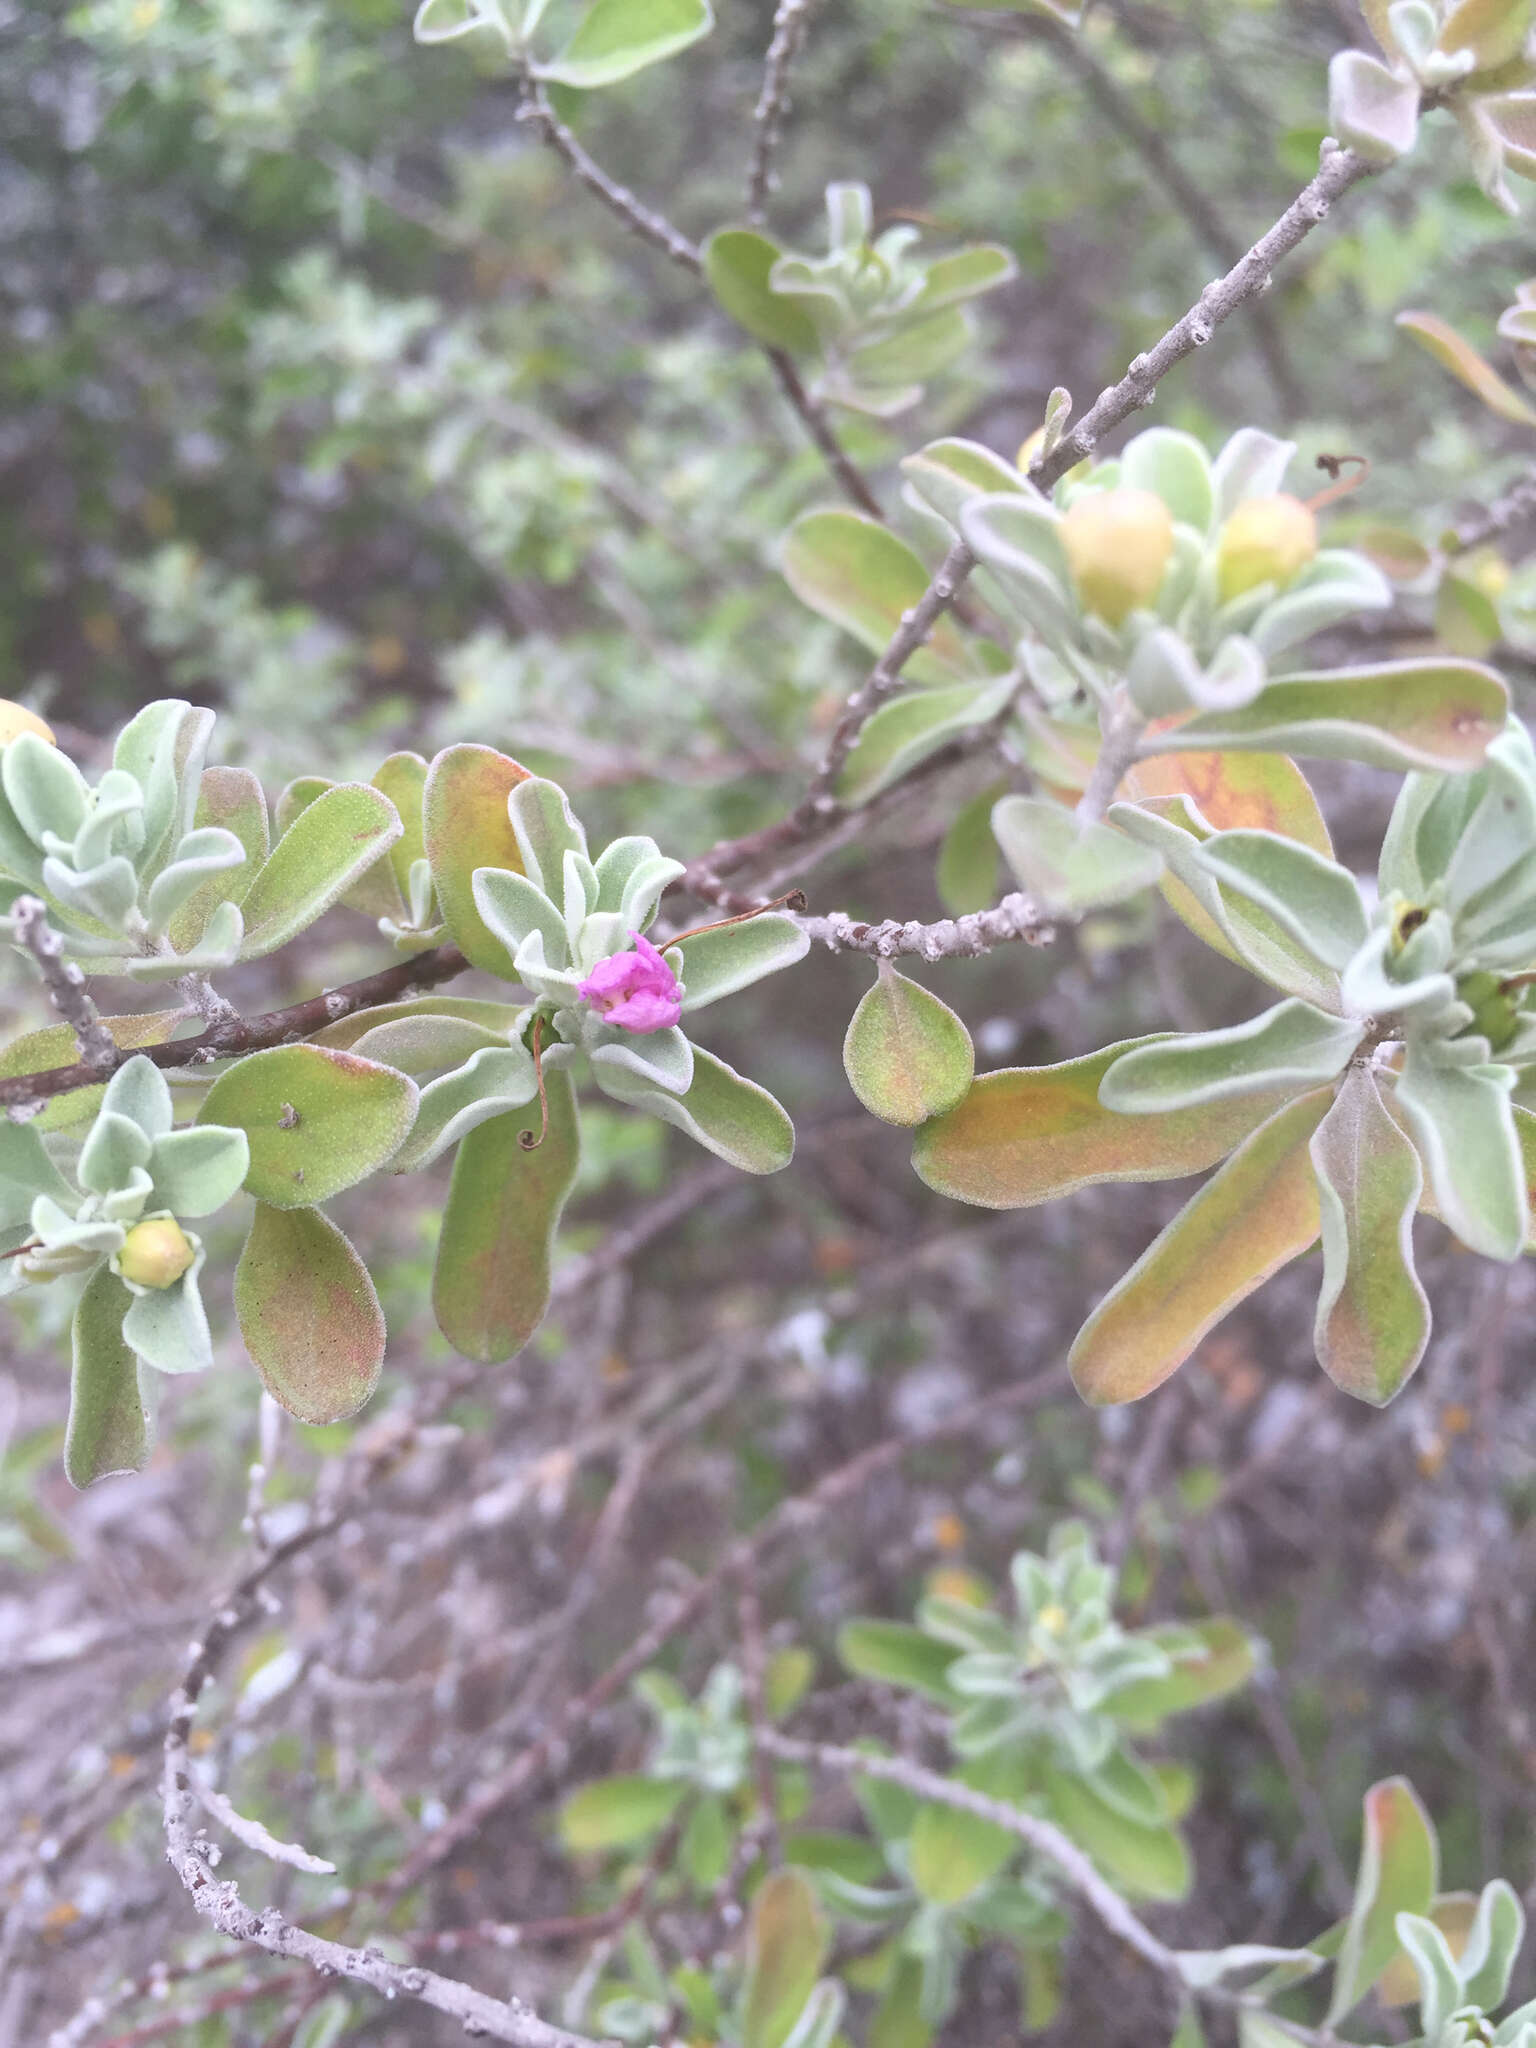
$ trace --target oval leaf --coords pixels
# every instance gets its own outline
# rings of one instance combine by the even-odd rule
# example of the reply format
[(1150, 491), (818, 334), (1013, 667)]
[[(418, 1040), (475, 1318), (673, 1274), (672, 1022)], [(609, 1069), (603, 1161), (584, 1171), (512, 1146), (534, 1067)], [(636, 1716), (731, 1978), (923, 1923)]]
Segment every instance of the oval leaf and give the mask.
[(1128, 1051), (1168, 1040), (1150, 1038), (1125, 1042), (1053, 1067), (1005, 1069), (980, 1077), (957, 1107), (925, 1127), (916, 1138), (912, 1164), (920, 1179), (937, 1192), (983, 1207), (1001, 1209), (1032, 1206), (1102, 1182), (1176, 1179), (1207, 1169), (1227, 1154), (1279, 1107), (1283, 1095), (1258, 1096), (1169, 1115), (1121, 1116), (1101, 1106), (1098, 1088), (1110, 1066)]
[(240, 906), (245, 928), (239, 958), (258, 958), (285, 944), (322, 914), (401, 836), (401, 821), (390, 799), (366, 784), (340, 784), (321, 793), (299, 813), (256, 875)]
[(1438, 1886), (1438, 1845), (1432, 1825), (1409, 1781), (1400, 1777), (1376, 1783), (1365, 1795), (1362, 1847), (1352, 1906), (1335, 1969), (1334, 1986), (1325, 2024), (1330, 2028), (1357, 2005), (1400, 1948), (1395, 1925), (1399, 1912), (1427, 1915)]
[(582, 1785), (567, 1798), (559, 1813), (559, 1832), (566, 1850), (579, 1854), (630, 1846), (650, 1839), (668, 1822), (688, 1788), (681, 1781), (656, 1779), (635, 1773), (606, 1777)]
[(875, 984), (867, 991), (854, 1012), (844, 1039), (843, 1058), (850, 1085), (863, 1106), (876, 1116), (897, 1125), (912, 1127), (957, 1105), (969, 1090), (974, 1072), (974, 1048), (965, 1024), (938, 997), (881, 961)]
[(1274, 1272), (1310, 1247), (1320, 1229), (1318, 1192), (1307, 1145), (1331, 1100), (1331, 1091), (1319, 1090), (1287, 1105), (1254, 1132), (1201, 1191), (1177, 1215), (1093, 1313), (1072, 1347), (1069, 1362), (1078, 1391), (1090, 1402), (1107, 1404), (1139, 1399), (1164, 1381), (1217, 1323)]
[[(918, 604), (928, 589), (929, 573), (918, 555), (886, 527), (857, 512), (832, 510), (804, 515), (789, 532), (782, 547), (781, 566), (791, 589), (809, 608), (846, 631), (872, 653), (882, 653), (901, 624), (903, 614)], [(952, 619), (940, 617), (926, 646), (909, 660), (905, 672), (914, 682), (928, 684), (951, 681), (968, 673), (964, 640)]]
[(233, 1299), (243, 1342), (267, 1392), (289, 1413), (306, 1424), (328, 1424), (348, 1417), (367, 1403), (378, 1383), (386, 1346), (385, 1323), (370, 1276), (347, 1237), (326, 1217), (315, 1209), (283, 1209), (259, 1202), (236, 1272)]
[(508, 795), (530, 773), (517, 762), (489, 747), (459, 744), (437, 755), (428, 772), (423, 797), (424, 842), (442, 915), (451, 936), (472, 964), (509, 981), (517, 978), (510, 954), (484, 924), (473, 899), (473, 874), (480, 867), (524, 873), (524, 864), (508, 813)]
[(77, 1305), (72, 1326), (73, 1354), (70, 1403), (64, 1450), (65, 1474), (78, 1489), (108, 1475), (144, 1469), (154, 1445), (153, 1424), (137, 1356), (123, 1338), (122, 1323), (134, 1296), (104, 1261), (91, 1275)]
[(1239, 1096), (1296, 1089), (1330, 1080), (1341, 1071), (1363, 1035), (1363, 1024), (1331, 1017), (1292, 998), (1239, 1026), (1162, 1041), (1130, 1052), (1108, 1070), (1100, 1090), (1100, 1102), (1113, 1111), (1144, 1115), (1172, 1113)]
[(504, 1114), (476, 1127), (459, 1145), (438, 1249), (433, 1286), (434, 1311), (441, 1331), (462, 1355), (488, 1363), (508, 1359), (525, 1345), (543, 1318), (549, 1299), (552, 1246), (559, 1217), (575, 1179), (579, 1158), (579, 1127), (574, 1093), (564, 1072), (545, 1072), (550, 1124), (542, 1145), (530, 1152), (519, 1145), (519, 1134), (537, 1120), (526, 1109)]
[(809, 1882), (796, 1871), (775, 1871), (760, 1887), (753, 1902), (748, 1934), (748, 1959), (743, 1999), (742, 2048), (782, 2048), (817, 1982), (830, 1943), (827, 1926)]
[(594, 0), (565, 46), (554, 61), (529, 66), (536, 76), (580, 90), (591, 90), (614, 84), (685, 49), (711, 31), (714, 18), (707, 0)]
[(244, 1185), (258, 1200), (289, 1210), (313, 1205), (358, 1182), (384, 1165), (408, 1134), (417, 1111), (418, 1089), (407, 1076), (351, 1053), (307, 1043), (273, 1048), (246, 1056), (213, 1082), (197, 1121), (245, 1130), (250, 1143), (250, 1165)]
[(771, 290), (770, 274), (781, 253), (776, 244), (755, 230), (726, 228), (711, 235), (701, 249), (704, 274), (719, 304), (742, 328), (767, 347), (782, 349), (794, 355), (815, 355), (819, 347), (816, 327), (798, 303)]

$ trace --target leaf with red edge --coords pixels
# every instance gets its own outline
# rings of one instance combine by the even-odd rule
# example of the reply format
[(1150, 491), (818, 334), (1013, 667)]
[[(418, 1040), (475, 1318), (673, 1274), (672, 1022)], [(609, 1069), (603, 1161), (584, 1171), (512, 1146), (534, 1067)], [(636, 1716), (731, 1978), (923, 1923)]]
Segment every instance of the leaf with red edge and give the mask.
[(246, 1132), (250, 1145), (250, 1164), (244, 1187), (259, 1199), (282, 1208), (308, 1207), (325, 1200), (382, 1167), (403, 1142), (415, 1118), (419, 1095), (415, 1082), (394, 1069), (346, 1051), (305, 1043), (262, 1050), (239, 1060), (215, 1081), (199, 1112), (198, 1123), (226, 1125)]
[(1142, 760), (1129, 771), (1117, 794), (1126, 801), (1185, 794), (1215, 830), (1262, 829), (1294, 839), (1331, 859), (1333, 844), (1315, 795), (1298, 765), (1284, 754), (1171, 753)]
[(434, 1311), (441, 1331), (462, 1355), (488, 1363), (507, 1359), (523, 1347), (540, 1324), (548, 1306), (553, 1239), (579, 1165), (579, 1126), (574, 1092), (564, 1071), (546, 1072), (549, 1126), (542, 1144), (532, 1151), (521, 1148), (518, 1135), (537, 1123), (537, 1110), (522, 1109), (501, 1115), (473, 1129), (459, 1145), (438, 1250), (433, 1288)]
[(957, 1107), (926, 1124), (916, 1138), (912, 1163), (920, 1179), (939, 1193), (983, 1207), (1002, 1209), (1032, 1206), (1101, 1182), (1177, 1179), (1208, 1169), (1240, 1143), (1288, 1098), (1285, 1090), (1168, 1114), (1124, 1115), (1103, 1108), (1097, 1094), (1105, 1073), (1120, 1056), (1136, 1047), (1164, 1042), (1167, 1033), (1121, 1043), (1054, 1067), (1003, 1069), (979, 1077)]
[(327, 1424), (343, 1419), (362, 1407), (377, 1386), (385, 1351), (385, 1323), (370, 1276), (347, 1237), (316, 1209), (280, 1209), (259, 1202), (237, 1269), (234, 1292), (236, 1313), (243, 1341), (267, 1392), (289, 1413), (307, 1424)]
[(1435, 314), (1408, 310), (1398, 315), (1395, 323), (1416, 341), (1443, 367), (1499, 418), (1517, 425), (1536, 426), (1536, 410), (1453, 328)]
[(1398, 1913), (1427, 1914), (1438, 1887), (1438, 1845), (1434, 1828), (1409, 1781), (1398, 1776), (1375, 1784), (1365, 1795), (1362, 1845), (1353, 1903), (1335, 1968), (1334, 1988), (1325, 2024), (1331, 2028), (1358, 2004), (1400, 1948), (1395, 1925)]
[(1149, 1394), (1180, 1366), (1209, 1331), (1273, 1273), (1311, 1247), (1320, 1229), (1318, 1190), (1307, 1143), (1332, 1100), (1332, 1089), (1313, 1091), (1287, 1104), (1251, 1135), (1165, 1229), (1092, 1314), (1072, 1347), (1069, 1362), (1078, 1392), (1094, 1404), (1119, 1404)]
[(430, 763), (423, 794), (424, 842), (443, 919), (456, 944), (472, 964), (509, 981), (517, 979), (511, 956), (485, 925), (473, 900), (472, 877), (477, 868), (497, 868), (524, 874), (523, 860), (508, 814), (508, 796), (530, 774), (519, 763), (489, 747), (465, 744), (447, 748)]

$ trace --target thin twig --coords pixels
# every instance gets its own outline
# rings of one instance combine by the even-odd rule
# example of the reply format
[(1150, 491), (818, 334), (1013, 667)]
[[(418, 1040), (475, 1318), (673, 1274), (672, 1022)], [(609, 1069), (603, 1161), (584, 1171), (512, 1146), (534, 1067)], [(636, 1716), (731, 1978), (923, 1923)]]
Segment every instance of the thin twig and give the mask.
[(747, 189), (747, 217), (754, 225), (761, 226), (766, 221), (768, 196), (777, 184), (773, 161), (782, 137), (784, 118), (789, 108), (788, 85), (790, 70), (805, 41), (813, 0), (779, 0), (770, 45), (766, 55), (763, 84), (754, 113), (754, 144)]
[(812, 938), (835, 952), (854, 951), (880, 958), (917, 957), (928, 961), (982, 956), (999, 945), (1020, 941), (1035, 947), (1050, 943), (1055, 929), (1029, 897), (1017, 892), (1006, 895), (994, 909), (928, 924), (890, 920), (876, 924), (854, 921), (841, 911), (820, 917), (802, 917), (796, 920)]
[(88, 1078), (97, 1082), (116, 1067), (120, 1059), (118, 1048), (85, 986), (85, 975), (77, 963), (63, 958), (65, 939), (48, 924), (46, 904), (34, 896), (23, 895), (11, 906), (10, 917), (15, 938), (34, 958), (52, 1006), (73, 1031)]

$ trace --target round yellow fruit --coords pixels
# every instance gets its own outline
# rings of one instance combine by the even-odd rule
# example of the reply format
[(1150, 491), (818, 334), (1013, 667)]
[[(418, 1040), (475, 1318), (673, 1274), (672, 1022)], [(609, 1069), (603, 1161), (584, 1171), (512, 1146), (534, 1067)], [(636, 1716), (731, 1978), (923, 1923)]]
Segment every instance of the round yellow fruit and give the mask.
[(1129, 488), (1085, 493), (1077, 498), (1061, 520), (1060, 535), (1083, 609), (1117, 628), (1134, 609), (1151, 604), (1160, 588), (1175, 546), (1172, 516), (1164, 502), (1150, 491)]
[(129, 1231), (118, 1255), (117, 1268), (123, 1279), (148, 1288), (162, 1290), (174, 1285), (195, 1262), (195, 1249), (177, 1222), (170, 1218), (146, 1219)]
[(1239, 505), (1223, 527), (1218, 548), (1218, 584), (1222, 602), (1227, 602), (1267, 583), (1284, 589), (1318, 553), (1317, 518), (1308, 506), (1288, 493), (1251, 499)]
[(54, 733), (45, 722), (26, 707), (0, 698), (0, 748), (24, 733), (32, 733), (51, 745), (56, 744)]

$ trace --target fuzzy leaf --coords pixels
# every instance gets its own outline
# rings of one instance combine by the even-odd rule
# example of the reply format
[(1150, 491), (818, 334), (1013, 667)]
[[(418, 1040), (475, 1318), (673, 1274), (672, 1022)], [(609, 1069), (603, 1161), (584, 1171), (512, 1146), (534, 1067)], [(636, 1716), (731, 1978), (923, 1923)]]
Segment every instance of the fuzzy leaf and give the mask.
[(1424, 1180), (1418, 1153), (1385, 1108), (1372, 1074), (1360, 1067), (1349, 1072), (1331, 1109), (1312, 1137), (1310, 1149), (1320, 1194), (1324, 1274), (1314, 1330), (1318, 1361), (1343, 1391), (1378, 1406), (1390, 1401), (1418, 1365), (1430, 1332), (1429, 1304), (1413, 1263), (1412, 1226)]
[(881, 961), (876, 981), (855, 1009), (844, 1039), (843, 1058), (850, 1085), (866, 1110), (892, 1124), (911, 1127), (955, 1107), (966, 1095), (974, 1075), (974, 1048), (964, 1023), (935, 995)]
[(1536, 426), (1536, 410), (1454, 329), (1433, 313), (1407, 311), (1397, 316), (1396, 323), (1498, 417), (1516, 425)]
[(689, 47), (711, 31), (715, 19), (707, 0), (594, 0), (567, 43), (553, 61), (532, 63), (529, 68), (538, 77), (584, 91), (612, 85)]
[(911, 1625), (874, 1619), (858, 1618), (845, 1623), (837, 1637), (837, 1652), (844, 1665), (856, 1675), (919, 1692), (950, 1708), (957, 1697), (944, 1676), (957, 1653), (954, 1647)]
[[(855, 511), (832, 510), (807, 514), (794, 524), (782, 545), (781, 568), (792, 590), (808, 607), (844, 630), (872, 653), (882, 653), (900, 625), (903, 613), (916, 606), (928, 588), (929, 574), (920, 558), (886, 527)], [(930, 685), (954, 680), (969, 673), (964, 640), (952, 618), (940, 617), (927, 644), (912, 657), (904, 671), (914, 683)]]
[(1510, 1262), (1523, 1249), (1530, 1223), (1521, 1149), (1510, 1100), (1511, 1070), (1501, 1067), (1468, 1068), (1437, 1059), (1435, 1046), (1411, 1041), (1397, 1082), (1396, 1096), (1425, 1167), (1438, 1215), (1463, 1243), (1489, 1257)]
[(153, 1185), (152, 1206), (165, 1208), (177, 1217), (202, 1217), (213, 1213), (234, 1197), (244, 1182), (249, 1166), (249, 1145), (245, 1132), (208, 1126), (196, 1126), (161, 1136), (154, 1144), (149, 1164)]
[(866, 722), (846, 762), (837, 785), (838, 798), (847, 805), (865, 802), (963, 733), (1001, 714), (1019, 687), (1015, 676), (1003, 676), (989, 681), (907, 692), (880, 706)]
[(1330, 1017), (1301, 1001), (1292, 998), (1239, 1026), (1164, 1040), (1127, 1053), (1108, 1070), (1100, 1089), (1100, 1100), (1108, 1110), (1145, 1116), (1192, 1110), (1200, 1106), (1238, 1096), (1289, 1091), (1329, 1081), (1342, 1070), (1364, 1032), (1360, 1023)]
[(177, 912), (170, 925), (169, 936), (176, 951), (184, 952), (200, 937), (214, 908), (223, 900), (241, 902), (270, 852), (270, 831), (265, 794), (253, 771), (237, 767), (214, 767), (203, 771), (195, 816), (196, 828), (219, 827), (231, 832), (245, 849), (244, 863), (225, 872), (212, 874)]
[(473, 901), (473, 875), (477, 869), (501, 869), (524, 873), (524, 863), (508, 812), (510, 791), (528, 778), (528, 770), (488, 746), (458, 745), (439, 753), (429, 768), (423, 795), (424, 841), (443, 918), (452, 937), (472, 964), (505, 980), (517, 980), (510, 952), (486, 927)]
[[(43, 1072), (78, 1062), (78, 1046), (69, 1025), (57, 1025), (25, 1034), (0, 1052), (0, 1077)], [(117, 1045), (124, 1050), (165, 1042), (185, 1014), (181, 1009), (102, 1018)], [(94, 1085), (52, 1099), (24, 1128), (36, 1133), (72, 1128), (93, 1118), (104, 1095), (104, 1086)]]
[(794, 1128), (785, 1110), (767, 1090), (738, 1073), (714, 1055), (696, 1045), (692, 1083), (682, 1095), (670, 1093), (620, 1069), (606, 1066), (595, 1076), (606, 1094), (680, 1128), (707, 1150), (745, 1172), (764, 1174), (780, 1171), (790, 1163), (794, 1148)]
[(509, 1358), (525, 1345), (542, 1320), (549, 1300), (552, 1246), (560, 1215), (574, 1183), (579, 1161), (579, 1126), (574, 1092), (565, 1072), (545, 1071), (550, 1125), (541, 1145), (529, 1152), (519, 1145), (519, 1132), (538, 1125), (525, 1109), (509, 1113), (477, 1126), (459, 1145), (439, 1243), (433, 1285), (434, 1312), (442, 1332), (462, 1355), (491, 1364)]
[(242, 959), (260, 958), (288, 942), (332, 905), (361, 874), (401, 836), (401, 820), (386, 796), (364, 784), (341, 784), (322, 793), (297, 816), (257, 874), (240, 906), (245, 929), (239, 952)]
[(166, 1374), (198, 1373), (207, 1370), (213, 1363), (212, 1337), (197, 1282), (204, 1256), (199, 1249), (195, 1264), (173, 1286), (135, 1291), (121, 1326), (124, 1339), (146, 1365)]
[(961, 439), (946, 439), (931, 443), (900, 463), (908, 494), (922, 507), (936, 513), (958, 530), (960, 509), (975, 496), (1011, 492), (1024, 495), (1027, 487), (1017, 471), (984, 445)]
[(1438, 1846), (1433, 1827), (1409, 1781), (1400, 1777), (1377, 1782), (1365, 1795), (1362, 1847), (1352, 1906), (1335, 1968), (1334, 1987), (1325, 2023), (1331, 2028), (1358, 2004), (1400, 1947), (1394, 1925), (1398, 1913), (1427, 1914), (1438, 1885)]
[(1218, 833), (1195, 850), (1194, 859), (1224, 888), (1242, 895), (1272, 918), (1323, 965), (1341, 973), (1366, 939), (1369, 925), (1359, 887), (1347, 869), (1304, 846), (1269, 832), (1231, 831)]
[[(769, 913), (738, 923), (719, 926), (688, 938), (681, 946), (682, 963), (678, 975), (684, 986), (683, 1013), (691, 1014), (803, 959), (809, 950), (809, 938), (793, 919)], [(676, 941), (664, 948), (669, 956)]]
[(993, 810), (993, 829), (1003, 853), (1021, 885), (1051, 913), (1072, 914), (1124, 900), (1156, 884), (1162, 873), (1161, 857), (1109, 825), (1098, 822), (1083, 824), (1071, 812), (1045, 800), (1012, 795), (1002, 798)]
[[(588, 849), (584, 830), (575, 817), (564, 789), (545, 778), (529, 776), (514, 789), (508, 800), (509, 819), (522, 856), (519, 866), (531, 881), (557, 903), (565, 898), (568, 855), (576, 855), (581, 862), (587, 861)], [(598, 885), (594, 870), (589, 874), (590, 893), (583, 889), (584, 911), (594, 910)]]
[(417, 1085), (403, 1074), (351, 1053), (307, 1043), (268, 1049), (246, 1056), (215, 1080), (198, 1115), (198, 1122), (244, 1130), (250, 1142), (250, 1165), (244, 1186), (260, 1200), (286, 1210), (312, 1206), (355, 1184), (384, 1165), (409, 1133), (419, 1103)]
[(143, 1470), (153, 1448), (153, 1425), (138, 1358), (122, 1336), (123, 1319), (134, 1297), (104, 1262), (90, 1277), (76, 1307), (72, 1328), (73, 1356), (70, 1403), (64, 1450), (65, 1474), (77, 1489), (115, 1473)]
[(1255, 1131), (1165, 1229), (1092, 1314), (1073, 1345), (1069, 1360), (1077, 1390), (1092, 1403), (1119, 1403), (1143, 1397), (1178, 1368), (1213, 1327), (1272, 1274), (1312, 1245), (1320, 1229), (1318, 1193), (1307, 1146), (1331, 1099), (1331, 1091), (1318, 1090), (1286, 1105)]
[(1166, 1676), (1141, 1678), (1111, 1693), (1104, 1709), (1124, 1726), (1139, 1732), (1154, 1733), (1166, 1719), (1228, 1695), (1251, 1680), (1256, 1664), (1254, 1639), (1242, 1625), (1224, 1616), (1147, 1631), (1152, 1641), (1167, 1650), (1174, 1667)]
[(1033, 1206), (1102, 1182), (1175, 1180), (1211, 1167), (1253, 1132), (1286, 1098), (1280, 1094), (1225, 1101), (1200, 1109), (1165, 1115), (1120, 1115), (1099, 1102), (1099, 1087), (1111, 1064), (1138, 1048), (1170, 1042), (1166, 1035), (1115, 1044), (1089, 1055), (1051, 1067), (1006, 1069), (980, 1076), (959, 1106), (925, 1126), (917, 1135), (912, 1162), (920, 1179), (939, 1193), (983, 1207), (999, 1209)]
[(783, 349), (796, 356), (814, 355), (820, 350), (816, 327), (796, 301), (771, 290), (770, 274), (782, 251), (762, 233), (746, 228), (726, 228), (711, 234), (701, 251), (706, 280), (723, 310), (754, 338), (769, 347)]
[(1405, 78), (1364, 51), (1348, 50), (1337, 53), (1329, 66), (1329, 122), (1338, 138), (1374, 163), (1388, 163), (1411, 150), (1416, 140), (1420, 100), (1418, 84), (1411, 78)]
[(1048, 1813), (1117, 1885), (1133, 1898), (1176, 1901), (1186, 1895), (1192, 1877), (1188, 1852), (1176, 1831), (1165, 1825), (1148, 1825), (1131, 1820), (1104, 1799), (1086, 1778), (1056, 1770), (1047, 1771), (1044, 1786)]
[(1183, 751), (1190, 748), (1255, 749), (1354, 760), (1394, 770), (1429, 768), (1453, 773), (1479, 765), (1490, 741), (1504, 728), (1508, 710), (1508, 689), (1493, 671), (1475, 663), (1447, 658), (1401, 662), (1335, 672), (1293, 675), (1273, 683), (1252, 703), (1232, 711), (1200, 713), (1176, 727), (1151, 735), (1145, 743), (1153, 752)]
[(371, 1278), (350, 1242), (328, 1218), (315, 1209), (281, 1209), (259, 1202), (236, 1272), (233, 1298), (242, 1339), (268, 1394), (299, 1421), (319, 1425), (345, 1419), (363, 1406), (378, 1385), (386, 1344), (386, 1328)]

